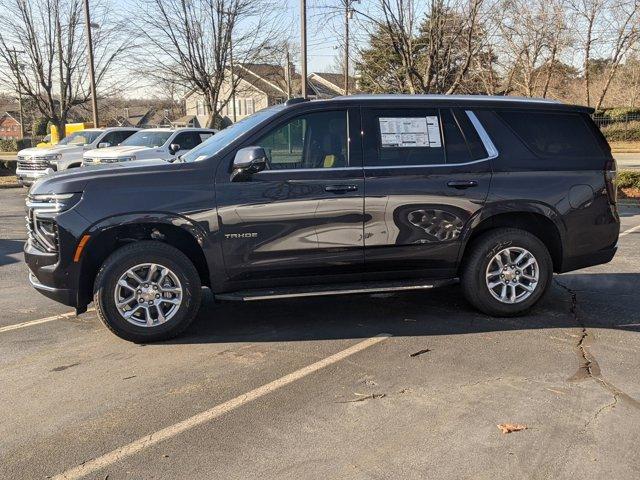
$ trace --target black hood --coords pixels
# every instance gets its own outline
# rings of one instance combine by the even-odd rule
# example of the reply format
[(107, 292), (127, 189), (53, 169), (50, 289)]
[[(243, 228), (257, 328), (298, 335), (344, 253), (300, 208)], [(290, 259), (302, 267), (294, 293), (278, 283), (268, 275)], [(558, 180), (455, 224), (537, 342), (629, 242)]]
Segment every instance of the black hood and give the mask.
[(142, 182), (145, 175), (176, 170), (185, 164), (177, 163), (170, 163), (160, 159), (156, 160), (139, 160), (127, 162), (74, 168), (54, 173), (41, 179), (34, 183), (30, 190), (30, 194), (45, 194), (83, 192), (89, 184), (100, 183), (112, 183), (120, 180), (131, 181), (133, 177), (137, 177)]

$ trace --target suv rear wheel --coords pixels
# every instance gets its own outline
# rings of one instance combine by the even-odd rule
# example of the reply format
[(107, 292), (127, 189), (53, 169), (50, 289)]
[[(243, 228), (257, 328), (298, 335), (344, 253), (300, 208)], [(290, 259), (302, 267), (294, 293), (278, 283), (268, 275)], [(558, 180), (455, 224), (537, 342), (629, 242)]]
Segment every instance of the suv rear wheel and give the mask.
[(140, 241), (120, 248), (110, 255), (100, 268), (94, 284), (94, 302), (101, 321), (118, 336), (126, 340), (137, 342), (146, 342), (170, 339), (184, 331), (195, 317), (199, 309), (201, 294), (201, 285), (198, 273), (191, 261), (180, 251), (172, 246), (155, 241)]
[(549, 287), (553, 272), (553, 264), (547, 248), (537, 237), (526, 231), (512, 228), (502, 228), (487, 232), (478, 238), (471, 246), (471, 252), (462, 269), (461, 284), (465, 297), (474, 307), (487, 314), (494, 316), (514, 316), (524, 313), (542, 297)]

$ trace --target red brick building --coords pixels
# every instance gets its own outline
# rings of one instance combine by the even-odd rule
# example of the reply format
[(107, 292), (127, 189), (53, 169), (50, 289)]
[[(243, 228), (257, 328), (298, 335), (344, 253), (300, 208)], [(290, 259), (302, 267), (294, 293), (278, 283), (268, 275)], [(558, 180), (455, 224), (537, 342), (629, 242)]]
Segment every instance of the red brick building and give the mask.
[(20, 139), (21, 135), (19, 117), (20, 119), (18, 112), (8, 111), (0, 116), (0, 139)]

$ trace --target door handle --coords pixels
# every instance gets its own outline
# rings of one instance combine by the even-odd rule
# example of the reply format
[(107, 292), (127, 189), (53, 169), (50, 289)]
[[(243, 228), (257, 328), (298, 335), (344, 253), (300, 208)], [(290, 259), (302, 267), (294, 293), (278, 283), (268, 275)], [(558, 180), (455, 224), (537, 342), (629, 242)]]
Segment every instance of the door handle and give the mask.
[(328, 192), (340, 193), (343, 192), (350, 192), (357, 191), (358, 189), (357, 185), (329, 185), (325, 186), (325, 191)]
[(447, 184), (448, 187), (459, 189), (464, 189), (477, 186), (478, 182), (474, 180), (464, 180), (458, 181), (452, 180), (454, 181), (449, 181)]

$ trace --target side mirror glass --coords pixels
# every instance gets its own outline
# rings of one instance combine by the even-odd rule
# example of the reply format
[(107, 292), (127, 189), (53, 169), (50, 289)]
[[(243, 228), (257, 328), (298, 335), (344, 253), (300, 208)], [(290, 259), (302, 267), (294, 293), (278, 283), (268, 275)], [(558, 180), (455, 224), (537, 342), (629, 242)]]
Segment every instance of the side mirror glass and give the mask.
[(180, 145), (178, 144), (171, 144), (169, 148), (171, 153), (174, 154), (180, 150)]
[(263, 147), (255, 146), (250, 146), (238, 150), (234, 158), (233, 165), (232, 180), (237, 181), (244, 179), (251, 175), (259, 172), (267, 168), (267, 158), (266, 153)]
[(102, 142), (98, 144), (98, 148), (107, 148), (111, 146), (112, 145), (108, 142)]

